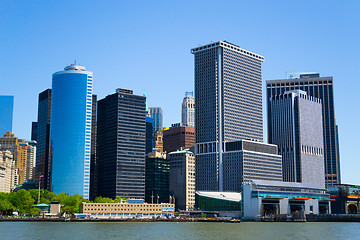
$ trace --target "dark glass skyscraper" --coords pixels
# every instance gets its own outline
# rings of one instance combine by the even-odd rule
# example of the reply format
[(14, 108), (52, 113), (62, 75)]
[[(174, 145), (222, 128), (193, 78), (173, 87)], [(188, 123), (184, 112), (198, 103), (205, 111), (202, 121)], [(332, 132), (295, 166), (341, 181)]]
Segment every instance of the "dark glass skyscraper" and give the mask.
[(39, 94), (38, 105), (37, 133), (37, 141), (36, 158), (35, 179), (39, 180), (40, 176), (44, 176), (40, 180), (41, 188), (51, 190), (51, 161), (49, 152), (50, 150), (49, 143), (50, 145), (50, 129), (51, 107), (51, 89), (47, 89)]
[(211, 191), (240, 191), (242, 182), (250, 179), (273, 180), (282, 180), (282, 173), (281, 156), (277, 155), (277, 147), (263, 143), (262, 97), (262, 88), (261, 65), (264, 60), (262, 56), (253, 53), (225, 41), (221, 41), (192, 49), (195, 59), (195, 132), (196, 174), (196, 189)]
[(150, 152), (152, 152), (153, 140), (153, 118), (149, 117), (146, 117), (146, 154)]
[(96, 198), (97, 192), (97, 178), (96, 151), (96, 147), (97, 127), (97, 95), (93, 94), (92, 97), (92, 118), (91, 123), (92, 121), (91, 128), (91, 157), (90, 170), (91, 168), (90, 175), (90, 199), (92, 200)]
[(13, 114), (14, 96), (0, 96), (0, 136), (8, 132), (12, 132)]
[(31, 133), (31, 140), (36, 141), (37, 141), (37, 122), (32, 122)]
[(118, 89), (116, 93), (108, 96), (103, 99), (98, 101), (97, 128), (97, 146), (96, 150), (97, 156), (96, 160), (98, 177), (97, 192), (98, 196), (114, 198), (118, 196), (144, 199), (145, 195), (145, 156), (146, 112), (146, 97), (134, 95), (132, 90)]
[[(300, 77), (295, 79), (270, 80), (266, 82), (267, 88), (267, 96), (268, 110), (269, 108), (269, 101), (272, 96), (280, 95), (289, 90), (300, 89), (306, 92), (309, 95), (321, 99), (322, 103), (323, 125), (324, 152), (325, 170), (325, 179), (326, 187), (330, 187), (341, 183), (340, 172), (340, 164), (339, 147), (337, 129), (335, 118), (334, 100), (333, 77), (319, 77), (319, 74), (300, 74)], [(269, 143), (273, 143), (271, 129), (268, 128), (268, 137)], [(271, 112), (269, 112), (267, 117), (271, 116)], [(268, 127), (270, 122), (268, 117)]]
[(77, 194), (83, 195), (87, 200), (89, 198), (90, 182), (91, 135), (92, 111), (92, 97), (93, 73), (85, 70), (83, 66), (72, 64), (64, 69), (64, 71), (53, 73), (51, 108), (51, 123), (50, 123), (52, 166), (52, 187), (53, 192), (58, 193), (64, 192), (70, 195)]

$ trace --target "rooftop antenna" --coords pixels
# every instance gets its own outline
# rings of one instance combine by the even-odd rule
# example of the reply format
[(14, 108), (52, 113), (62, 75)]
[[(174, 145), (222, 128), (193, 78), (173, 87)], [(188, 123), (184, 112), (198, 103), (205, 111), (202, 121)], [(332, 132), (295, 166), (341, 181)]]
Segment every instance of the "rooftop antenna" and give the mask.
[(76, 60), (75, 58), (74, 65), (76, 65)]

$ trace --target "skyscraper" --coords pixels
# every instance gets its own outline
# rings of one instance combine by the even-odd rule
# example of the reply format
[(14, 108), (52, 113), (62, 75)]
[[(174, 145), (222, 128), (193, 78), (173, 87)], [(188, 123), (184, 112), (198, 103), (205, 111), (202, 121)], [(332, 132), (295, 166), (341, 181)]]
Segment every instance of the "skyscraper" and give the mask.
[(152, 117), (154, 121), (153, 124), (153, 132), (158, 131), (163, 129), (163, 111), (161, 107), (150, 107), (149, 109), (150, 113), (150, 117)]
[[(340, 164), (339, 147), (337, 127), (335, 117), (334, 100), (333, 77), (320, 77), (319, 74), (315, 75), (314, 73), (306, 73), (304, 74), (299, 74), (299, 78), (292, 79), (270, 80), (266, 82), (267, 88), (267, 104), (269, 110), (269, 103), (271, 96), (282, 95), (286, 91), (298, 89), (305, 91), (310, 96), (321, 99), (322, 103), (324, 151), (325, 171), (325, 179), (326, 187), (330, 187), (341, 183), (340, 172)], [(269, 144), (273, 142), (271, 138), (271, 129), (268, 129)], [(270, 122), (268, 118), (268, 127)], [(271, 112), (267, 115), (270, 116)]]
[(50, 124), (51, 144), (50, 148), (52, 159), (52, 191), (58, 193), (64, 192), (68, 194), (78, 194), (83, 195), (85, 199), (89, 199), (90, 177), (91, 134), (92, 108), (92, 97), (93, 73), (86, 70), (83, 66), (72, 64), (69, 66), (65, 67), (64, 71), (57, 72), (53, 74), (51, 103), (51, 120)]
[(185, 97), (183, 100), (182, 107), (182, 126), (195, 127), (195, 100), (193, 96), (193, 92), (186, 92)]
[(91, 138), (91, 157), (90, 170), (91, 168), (90, 175), (90, 200), (92, 200), (96, 198), (97, 192), (97, 175), (96, 154), (96, 147), (97, 127), (97, 95), (93, 94), (92, 97), (92, 111)]
[(35, 179), (40, 181), (41, 188), (51, 190), (51, 174), (52, 166), (51, 168), (50, 149), (50, 127), (51, 105), (51, 89), (47, 89), (39, 94), (38, 105), (37, 130), (37, 143), (36, 160)]
[(98, 101), (97, 128), (97, 147), (96, 151), (97, 155), (96, 159), (98, 180), (97, 191), (98, 196), (114, 198), (118, 196), (144, 199), (145, 195), (145, 142), (146, 126), (145, 97), (134, 95), (132, 90), (121, 89), (117, 89), (116, 93), (108, 96), (103, 99)]
[(27, 180), (33, 180), (34, 178), (35, 167), (36, 161), (36, 142), (34, 141), (28, 141), (20, 139), (19, 142), (21, 154), (21, 162), (22, 168), (24, 171), (24, 179)]
[(14, 97), (15, 96), (6, 96), (0, 95), (0, 136), (1, 136), (7, 132), (12, 132), (13, 113)]
[(146, 119), (146, 149), (145, 153), (148, 154), (146, 153), (152, 152), (153, 146), (153, 118), (147, 116)]
[(191, 50), (195, 57), (195, 120), (196, 184), (197, 190), (226, 191), (240, 192), (242, 182), (252, 179), (273, 180), (282, 180), (281, 156), (277, 155), (277, 146), (262, 143), (263, 137), (262, 106), (262, 90), (261, 63), (265, 60), (262, 56), (252, 53), (226, 41), (221, 41), (195, 48)]
[(325, 188), (323, 145), (322, 103), (320, 99), (308, 96), (306, 92), (299, 90), (290, 90), (281, 95), (271, 97), (269, 101), (269, 106), (268, 113), (271, 114), (268, 118), (270, 122), (269, 129), (272, 134), (270, 138), (274, 144), (278, 145), (279, 152), (282, 156), (283, 164), (283, 180), (286, 182), (297, 182), (318, 185)]
[(37, 122), (32, 122), (31, 135), (31, 140), (37, 141)]

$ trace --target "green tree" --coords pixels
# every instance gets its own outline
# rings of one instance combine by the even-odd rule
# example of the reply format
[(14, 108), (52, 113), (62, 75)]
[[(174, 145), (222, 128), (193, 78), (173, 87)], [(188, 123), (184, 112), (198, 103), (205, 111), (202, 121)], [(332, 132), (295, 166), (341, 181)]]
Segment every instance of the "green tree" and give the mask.
[(10, 210), (11, 212), (14, 208), (14, 207), (9, 200), (8, 197), (9, 194), (5, 193), (0, 193), (0, 214), (2, 215), (6, 215), (10, 214)]
[(18, 210), (20, 213), (25, 214), (29, 213), (33, 206), (35, 201), (31, 196), (30, 192), (27, 191), (23, 189), (22, 189), (17, 192), (13, 192), (9, 194), (9, 200), (16, 210)]

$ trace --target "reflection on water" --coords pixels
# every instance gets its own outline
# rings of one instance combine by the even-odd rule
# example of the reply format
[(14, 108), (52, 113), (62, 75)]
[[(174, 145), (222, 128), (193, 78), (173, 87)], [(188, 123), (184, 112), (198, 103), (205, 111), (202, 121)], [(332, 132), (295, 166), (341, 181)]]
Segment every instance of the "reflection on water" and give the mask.
[(167, 239), (175, 240), (186, 239), (240, 239), (244, 240), (249, 239), (299, 239), (303, 240), (308, 239), (360, 239), (360, 223), (256, 223), (252, 222), (240, 223), (170, 223), (158, 222), (160, 223), (148, 222), (88, 223), (24, 222), (0, 222), (0, 239), (14, 239), (18, 240), (39, 239), (53, 240), (62, 239), (68, 240), (73, 239)]

